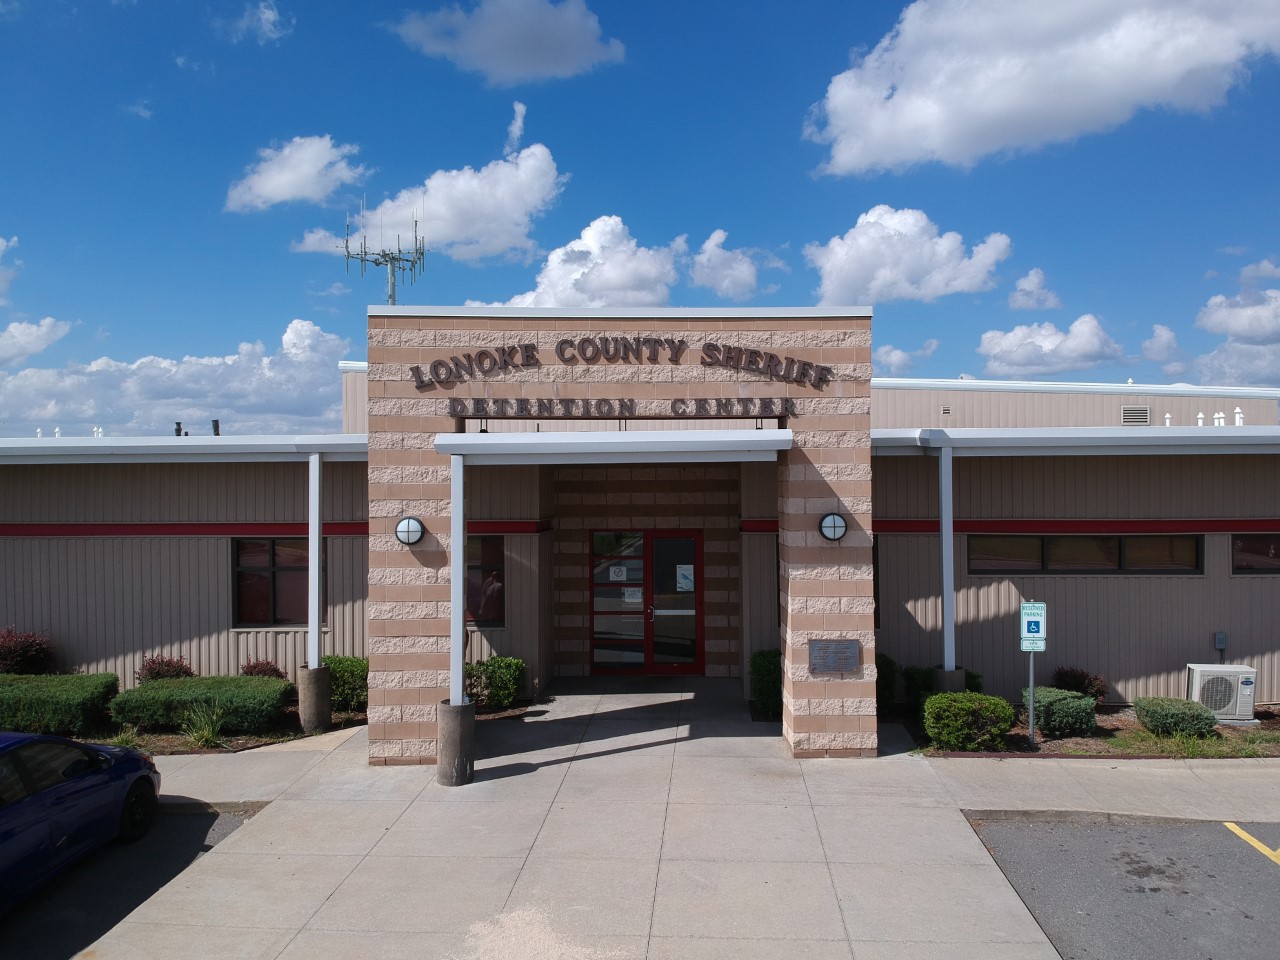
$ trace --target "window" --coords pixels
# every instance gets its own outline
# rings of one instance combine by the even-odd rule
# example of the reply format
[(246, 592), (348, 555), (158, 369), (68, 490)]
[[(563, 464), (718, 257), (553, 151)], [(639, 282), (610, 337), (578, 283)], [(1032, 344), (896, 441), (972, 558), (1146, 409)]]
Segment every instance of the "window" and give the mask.
[(19, 762), (25, 770), (33, 792), (39, 792), (97, 769), (94, 760), (84, 749), (68, 744), (49, 742), (40, 742), (20, 747), (16, 751)]
[(1269, 534), (1238, 534), (1232, 537), (1232, 565), (1233, 573), (1280, 573), (1280, 532)]
[(1150, 536), (1023, 536), (969, 535), (968, 540), (969, 574), (1058, 573), (1083, 574), (1149, 574), (1202, 573), (1202, 538), (1196, 535)]
[[(235, 622), (237, 627), (298, 625), (307, 623), (308, 579), (308, 541), (304, 539), (255, 539), (234, 541), (235, 569)], [(322, 556), (322, 593), (321, 610), (325, 609), (323, 594), (324, 577)]]
[(470, 536), (466, 542), (466, 618), (477, 626), (501, 628), (506, 627), (505, 604), (505, 538), (501, 536)]

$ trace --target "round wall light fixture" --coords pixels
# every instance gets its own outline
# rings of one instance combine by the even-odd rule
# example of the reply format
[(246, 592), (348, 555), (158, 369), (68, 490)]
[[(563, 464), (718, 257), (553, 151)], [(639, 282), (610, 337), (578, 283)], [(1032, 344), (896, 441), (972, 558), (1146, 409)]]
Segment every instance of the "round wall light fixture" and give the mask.
[(403, 544), (412, 546), (420, 542), (425, 534), (425, 528), (421, 520), (415, 517), (405, 517), (398, 522), (395, 531), (397, 540)]
[(820, 519), (819, 530), (824, 539), (834, 542), (841, 540), (847, 532), (847, 522), (844, 517), (837, 513), (827, 513)]

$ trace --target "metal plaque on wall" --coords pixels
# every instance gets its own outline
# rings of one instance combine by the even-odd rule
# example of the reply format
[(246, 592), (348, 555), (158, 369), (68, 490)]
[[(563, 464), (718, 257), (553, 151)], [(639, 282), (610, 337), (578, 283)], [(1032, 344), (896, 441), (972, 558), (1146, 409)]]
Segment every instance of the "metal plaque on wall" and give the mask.
[(861, 644), (855, 640), (829, 640), (817, 641), (809, 641), (809, 670), (810, 674), (827, 673), (844, 673), (858, 670), (860, 666), (860, 658)]

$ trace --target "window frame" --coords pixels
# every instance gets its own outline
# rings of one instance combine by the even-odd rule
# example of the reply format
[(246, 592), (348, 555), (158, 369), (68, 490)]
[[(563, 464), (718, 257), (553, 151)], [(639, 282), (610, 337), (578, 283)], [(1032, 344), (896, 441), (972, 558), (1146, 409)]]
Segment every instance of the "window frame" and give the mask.
[[(1122, 577), (1165, 576), (1203, 576), (1205, 572), (1204, 534), (992, 534), (966, 533), (966, 575), (988, 577), (1051, 576), (1118, 576)], [(1195, 565), (1191, 567), (1134, 567), (1128, 565), (1126, 543), (1152, 537), (1192, 540), (1195, 547)], [(978, 567), (974, 565), (973, 551), (975, 540), (998, 539), (1039, 540), (1040, 563), (1038, 567)], [(1117, 566), (1080, 567), (1050, 566), (1050, 541), (1083, 540), (1117, 540)]]
[[(464, 565), (465, 596), (464, 601), (464, 625), (480, 629), (508, 629), (508, 618), (509, 585), (506, 573), (506, 534), (468, 534), (466, 540), (466, 553)], [(501, 608), (500, 616), (481, 619), (478, 614), (483, 611), (483, 597), (486, 581), (485, 572), (492, 569), (497, 569)], [(492, 553), (486, 553), (483, 541), (497, 541), (496, 553), (500, 559), (495, 562)], [(478, 542), (479, 559), (473, 562), (471, 558), (472, 541)]]
[[(277, 581), (279, 573), (308, 573), (310, 568), (309, 537), (238, 537), (231, 540), (233, 611), (233, 629), (298, 629), (307, 627), (307, 618), (298, 621), (282, 619), (279, 615)], [(240, 574), (245, 573), (266, 573), (268, 580), (268, 605), (269, 619), (265, 622), (246, 620), (242, 614)], [(269, 561), (267, 566), (242, 564), (239, 560), (240, 543), (267, 542)], [(276, 546), (281, 543), (300, 544), (308, 551), (308, 563), (304, 565), (277, 563), (276, 558)], [(327, 623), (327, 538), (321, 538), (320, 593), (321, 626)]]
[(1233, 576), (1272, 576), (1280, 574), (1280, 562), (1273, 568), (1264, 567), (1243, 567), (1238, 564), (1237, 557), (1237, 539), (1264, 539), (1274, 541), (1280, 545), (1280, 533), (1272, 532), (1253, 532), (1249, 533), (1231, 533), (1231, 572)]

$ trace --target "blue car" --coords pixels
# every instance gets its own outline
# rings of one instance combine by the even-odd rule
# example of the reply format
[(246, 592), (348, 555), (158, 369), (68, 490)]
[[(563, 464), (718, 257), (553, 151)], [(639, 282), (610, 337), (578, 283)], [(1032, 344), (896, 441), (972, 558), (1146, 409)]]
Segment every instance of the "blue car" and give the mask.
[(152, 759), (134, 749), (86, 744), (55, 736), (0, 732), (0, 913), (72, 863), (118, 836), (127, 843), (145, 835), (156, 810), (161, 778)]

